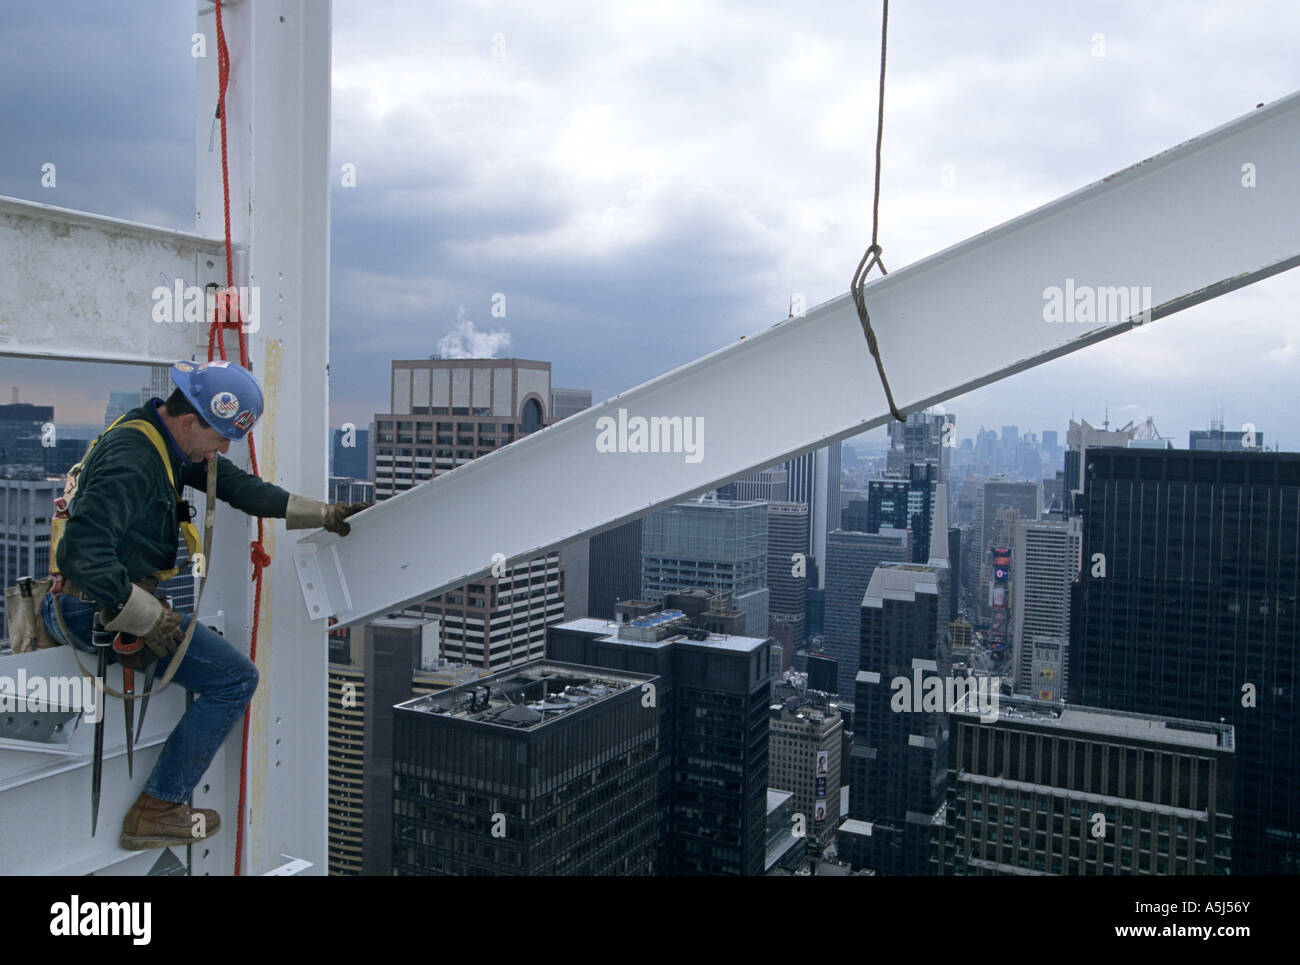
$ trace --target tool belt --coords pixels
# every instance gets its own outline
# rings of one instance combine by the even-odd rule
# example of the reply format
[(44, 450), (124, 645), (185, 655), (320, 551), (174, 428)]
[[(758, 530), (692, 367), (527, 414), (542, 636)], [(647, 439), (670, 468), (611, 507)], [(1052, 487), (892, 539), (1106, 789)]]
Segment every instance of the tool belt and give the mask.
[[(83, 602), (97, 605), (97, 601), (77, 588), (72, 581), (62, 574), (57, 574), (50, 579), (37, 582), (50, 584), (52, 578), (52, 585), (48, 586), (49, 591), (55, 594), (73, 597)], [(154, 594), (160, 581), (157, 575), (151, 575), (132, 581), (132, 582), (150, 595)]]

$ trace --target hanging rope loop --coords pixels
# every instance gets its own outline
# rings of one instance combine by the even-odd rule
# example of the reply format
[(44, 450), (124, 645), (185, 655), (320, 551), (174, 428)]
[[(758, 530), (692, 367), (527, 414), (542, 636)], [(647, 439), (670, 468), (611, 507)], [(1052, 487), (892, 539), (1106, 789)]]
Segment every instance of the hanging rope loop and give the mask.
[(873, 267), (878, 267), (882, 276), (888, 274), (881, 259), (883, 250), (879, 242), (879, 210), (886, 68), (888, 17), (888, 0), (882, 0), (881, 47), (875, 161), (871, 243), (866, 250), (854, 274), (850, 288), (868, 346), (875, 361), (891, 413), (898, 421), (907, 421), (895, 402), (880, 353), (877, 338), (872, 327), (864, 292), (867, 276)]

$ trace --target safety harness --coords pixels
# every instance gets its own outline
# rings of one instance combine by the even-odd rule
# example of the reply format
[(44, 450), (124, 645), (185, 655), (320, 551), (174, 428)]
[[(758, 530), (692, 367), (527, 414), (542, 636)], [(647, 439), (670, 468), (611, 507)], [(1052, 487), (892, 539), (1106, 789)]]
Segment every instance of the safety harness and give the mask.
[[(197, 529), (188, 517), (192, 515), (188, 504), (176, 493), (175, 478), (165, 441), (155, 426), (147, 421), (138, 419), (124, 421), (121, 416), (99, 437), (92, 441), (83, 460), (69, 471), (63, 497), (55, 500), (56, 512), (53, 518), (50, 555), (53, 584), (51, 589), (54, 615), (61, 634), (70, 645), (73, 638), (61, 613), (60, 594), (68, 589), (66, 577), (57, 570), (56, 549), (69, 517), (71, 500), (75, 497), (80, 473), (95, 444), (108, 432), (120, 425), (141, 431), (149, 438), (164, 466), (174, 495), (183, 508), (181, 526), (191, 559), (198, 558), (203, 546), (210, 546), (215, 515), (217, 468), (217, 456), (209, 457), (207, 466), (204, 532), (201, 541)], [(98, 691), (126, 700), (146, 700), (169, 684), (187, 652), (198, 623), (198, 613), (208, 570), (204, 559), (193, 611), (182, 641), (173, 655), (161, 681), (155, 686), (140, 694), (120, 692), (108, 686), (81, 663), (75, 647), (69, 646), (80, 670), (92, 680)], [(178, 574), (179, 567), (154, 572), (152, 576), (161, 582)]]
[[(192, 521), (193, 507), (178, 494), (174, 474), (166, 443), (156, 427), (145, 419), (126, 420), (122, 415), (110, 425), (108, 429), (90, 443), (82, 460), (69, 470), (62, 497), (55, 499), (55, 512), (51, 521), (50, 562), (53, 593), (63, 592), (67, 581), (58, 568), (56, 551), (65, 529), (73, 500), (77, 493), (79, 476), (95, 445), (106, 434), (119, 426), (140, 431), (148, 438), (157, 452), (165, 469), (171, 489), (176, 499), (181, 519), (180, 527), (191, 559), (200, 553), (202, 546), (198, 532)], [(167, 570), (154, 571), (153, 577), (162, 582), (177, 575), (180, 568), (174, 567)]]

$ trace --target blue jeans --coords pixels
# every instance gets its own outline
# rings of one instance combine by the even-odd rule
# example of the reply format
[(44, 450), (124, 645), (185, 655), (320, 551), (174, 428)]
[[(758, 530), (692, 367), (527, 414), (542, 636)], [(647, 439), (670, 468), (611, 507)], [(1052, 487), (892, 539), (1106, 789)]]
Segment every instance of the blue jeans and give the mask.
[[(172, 680), (197, 696), (168, 737), (144, 789), (153, 798), (173, 803), (186, 802), (211, 763), (212, 759), (251, 700), (260, 676), (254, 664), (220, 635), (199, 622), (183, 660)], [(91, 626), (95, 607), (74, 597), (61, 596), (61, 610), (76, 649), (93, 654), (97, 651), (91, 642)], [(52, 608), (53, 597), (47, 594), (41, 609), (41, 616), (53, 639), (66, 645)], [(158, 659), (156, 681), (161, 679), (174, 655)], [(182, 627), (187, 627), (192, 617), (184, 614)], [(115, 662), (110, 649), (110, 662)]]

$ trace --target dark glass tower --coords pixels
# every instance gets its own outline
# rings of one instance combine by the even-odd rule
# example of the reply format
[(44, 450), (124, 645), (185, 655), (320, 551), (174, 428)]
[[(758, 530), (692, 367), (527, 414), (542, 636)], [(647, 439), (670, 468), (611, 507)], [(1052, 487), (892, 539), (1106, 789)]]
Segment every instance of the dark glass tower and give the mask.
[(1133, 712), (1233, 724), (1236, 734), (1237, 772), (1231, 867), (1236, 874), (1300, 873), (1300, 734), (1297, 730), (1297, 597), (1300, 593), (1300, 454), (1090, 449), (1085, 470), (1082, 574), (1072, 593), (1070, 702)]

